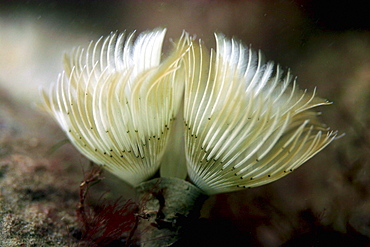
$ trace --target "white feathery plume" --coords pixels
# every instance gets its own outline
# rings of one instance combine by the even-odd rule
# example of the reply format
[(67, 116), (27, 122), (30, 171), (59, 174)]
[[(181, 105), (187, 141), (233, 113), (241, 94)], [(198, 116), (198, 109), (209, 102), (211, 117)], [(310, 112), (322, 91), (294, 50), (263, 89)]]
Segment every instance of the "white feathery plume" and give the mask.
[(183, 94), (184, 76), (176, 72), (183, 56), (188, 48), (189, 39), (185, 32), (173, 51), (165, 60), (161, 61), (162, 47), (166, 29), (156, 29), (141, 33), (134, 42), (134, 32), (127, 36), (123, 33), (114, 33), (95, 42), (91, 42), (87, 49), (79, 48), (74, 51), (71, 56), (65, 56), (65, 70), (59, 77), (57, 83), (51, 86), (49, 93), (42, 92), (45, 109), (52, 114), (66, 133), (71, 141), (81, 153), (96, 163), (102, 165), (114, 174), (134, 186), (154, 175), (158, 169), (166, 146), (173, 120), (177, 113)]
[(266, 184), (278, 179), (297, 168), (329, 144), (335, 138), (336, 133), (329, 130), (317, 120), (317, 113), (310, 109), (330, 103), (315, 96), (315, 91), (311, 94), (298, 89), (295, 82), (291, 83), (291, 76), (289, 72), (284, 74), (278, 66), (274, 69), (274, 64), (270, 62), (265, 64), (261, 63), (261, 54), (256, 54), (247, 47), (233, 39), (228, 41), (223, 35), (215, 34), (217, 49), (209, 52), (200, 44), (194, 43), (184, 58), (187, 73), (186, 77), (184, 103), (185, 143), (188, 172), (191, 180), (207, 194), (211, 194), (234, 191)]

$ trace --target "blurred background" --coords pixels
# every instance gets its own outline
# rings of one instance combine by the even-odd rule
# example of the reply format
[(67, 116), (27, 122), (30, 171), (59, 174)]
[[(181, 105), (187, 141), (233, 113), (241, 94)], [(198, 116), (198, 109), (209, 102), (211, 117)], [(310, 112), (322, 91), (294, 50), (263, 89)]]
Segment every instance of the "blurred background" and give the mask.
[[(78, 245), (79, 232), (74, 212), (78, 199), (79, 184), (89, 163), (70, 144), (64, 145), (49, 155), (50, 148), (64, 140), (65, 136), (54, 122), (35, 106), (39, 101), (39, 87), (55, 82), (62, 69), (62, 55), (76, 46), (86, 46), (90, 40), (95, 40), (114, 31), (142, 31), (159, 26), (168, 28), (166, 39), (167, 46), (170, 38), (178, 39), (183, 29), (201, 39), (210, 47), (215, 47), (213, 32), (221, 32), (230, 37), (234, 37), (262, 51), (266, 59), (274, 61), (297, 76), (299, 86), (310, 91), (317, 87), (319, 96), (334, 101), (333, 105), (321, 108), (323, 121), (333, 129), (346, 134), (290, 175), (274, 183), (254, 189), (211, 197), (203, 208), (202, 217), (206, 220), (195, 227), (198, 246), (206, 246), (216, 243), (226, 246), (332, 246), (339, 243), (346, 246), (370, 246), (370, 143), (368, 126), (370, 121), (370, 18), (365, 1), (278, 0), (213, 0), (161, 1), (154, 0), (120, 1), (31, 1), (0, 1), (0, 227), (0, 246), (17, 246), (24, 243), (28, 246), (57, 246)], [(133, 189), (105, 173), (109, 179), (104, 180), (98, 190), (109, 190), (111, 194), (133, 197)]]

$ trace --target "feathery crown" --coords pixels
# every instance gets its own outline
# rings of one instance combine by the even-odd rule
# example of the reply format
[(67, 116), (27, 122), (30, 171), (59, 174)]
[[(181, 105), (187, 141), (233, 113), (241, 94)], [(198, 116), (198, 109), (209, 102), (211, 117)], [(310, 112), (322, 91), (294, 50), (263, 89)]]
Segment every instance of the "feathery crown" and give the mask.
[[(57, 83), (51, 86), (49, 94), (43, 93), (45, 108), (54, 116), (75, 146), (86, 156), (134, 186), (153, 176), (161, 164), (174, 120), (178, 112), (183, 112), (185, 128), (174, 135), (185, 133), (184, 150), (173, 150), (176, 154), (185, 152), (187, 169), (190, 179), (207, 194), (227, 192), (258, 186), (277, 180), (298, 167), (329, 144), (337, 136), (317, 120), (317, 114), (312, 108), (330, 103), (304, 91), (298, 89), (289, 72), (285, 74), (271, 62), (262, 65), (261, 56), (234, 39), (229, 40), (220, 34), (216, 34), (216, 50), (209, 51), (199, 42), (195, 42), (184, 33), (169, 56), (162, 61), (161, 57), (165, 28), (141, 33), (133, 43), (134, 33), (128, 35), (113, 33), (106, 38), (91, 42), (87, 50), (79, 48), (65, 58), (65, 70), (60, 76)], [(165, 176), (169, 176), (180, 164), (175, 163), (162, 165)], [(177, 149), (183, 145), (174, 145)]]

